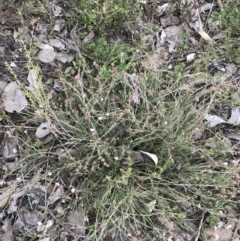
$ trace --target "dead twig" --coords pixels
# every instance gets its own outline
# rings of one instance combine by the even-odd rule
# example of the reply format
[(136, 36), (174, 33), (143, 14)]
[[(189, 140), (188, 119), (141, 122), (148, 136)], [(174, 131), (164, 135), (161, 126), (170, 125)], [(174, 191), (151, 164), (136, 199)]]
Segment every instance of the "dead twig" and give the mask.
[(214, 0), (211, 5), (212, 5), (209, 12), (206, 20), (205, 19), (204, 28), (205, 28), (208, 22), (208, 20), (212, 12), (214, 5), (215, 7)]
[[(76, 32), (77, 28), (78, 25), (76, 24), (73, 28), (70, 33), (71, 40), (74, 42), (74, 46), (73, 46), (75, 50), (76, 50), (78, 54), (80, 59), (84, 58), (83, 57), (81, 51), (79, 47), (80, 43), (79, 38)], [(85, 26), (81, 28), (82, 29), (86, 28), (85, 27)]]
[(199, 236), (200, 236), (203, 223), (204, 218), (205, 216), (205, 212), (203, 212), (202, 215), (199, 226), (197, 232), (195, 239), (195, 241), (198, 241), (199, 240)]

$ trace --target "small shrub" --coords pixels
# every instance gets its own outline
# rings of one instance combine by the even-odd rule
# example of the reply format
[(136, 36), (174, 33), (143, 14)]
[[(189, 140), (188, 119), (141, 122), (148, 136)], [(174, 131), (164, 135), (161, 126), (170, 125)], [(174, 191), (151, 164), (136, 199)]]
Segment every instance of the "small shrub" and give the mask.
[(222, 11), (219, 12), (218, 18), (221, 24), (224, 29), (227, 29), (229, 36), (233, 36), (232, 37), (236, 36), (238, 37), (240, 33), (240, 13), (239, 8), (240, 6), (239, 1), (235, 0), (231, 1), (229, 2), (231, 3), (226, 4), (222, 10)]
[(110, 1), (106, 0), (98, 0), (96, 1), (84, 1), (86, 2), (78, 1), (75, 2), (76, 6), (76, 22), (86, 26), (88, 30), (92, 31), (94, 30), (98, 32), (110, 28), (112, 29), (122, 27), (125, 22), (128, 21), (135, 20), (139, 14), (141, 10), (139, 4), (133, 1), (115, 0)]
[[(86, 240), (103, 240), (114, 231), (118, 238), (125, 233), (132, 224), (145, 237), (152, 238), (151, 231), (161, 236), (162, 230), (167, 228), (169, 222), (173, 222), (183, 227), (188, 213), (180, 206), (184, 203), (192, 208), (191, 215), (201, 210), (216, 215), (227, 203), (233, 187), (233, 170), (223, 165), (222, 160), (230, 154), (220, 152), (223, 143), (219, 139), (219, 147), (211, 150), (203, 148), (201, 144), (195, 143), (190, 139), (194, 129), (199, 126), (201, 116), (195, 100), (197, 92), (189, 93), (180, 89), (178, 85), (167, 84), (163, 77), (145, 73), (139, 75), (139, 86), (141, 90), (140, 105), (132, 102), (133, 89), (129, 75), (125, 71), (121, 72), (115, 67), (102, 66), (98, 65), (96, 76), (85, 73), (89, 83), (89, 87), (84, 87), (80, 80), (73, 82), (66, 80), (65, 96), (68, 97), (58, 106), (53, 106), (50, 116), (58, 130), (58, 139), (68, 154), (68, 149), (76, 149), (75, 155), (70, 155), (57, 169), (73, 173), (78, 177), (76, 188), (77, 205), (82, 207), (86, 215), (89, 215), (90, 220), (87, 227), (88, 233)], [(132, 153), (141, 150), (156, 154), (160, 160), (157, 166), (150, 160), (134, 164)], [(129, 151), (121, 151), (127, 146)], [(225, 190), (223, 195), (221, 189)]]

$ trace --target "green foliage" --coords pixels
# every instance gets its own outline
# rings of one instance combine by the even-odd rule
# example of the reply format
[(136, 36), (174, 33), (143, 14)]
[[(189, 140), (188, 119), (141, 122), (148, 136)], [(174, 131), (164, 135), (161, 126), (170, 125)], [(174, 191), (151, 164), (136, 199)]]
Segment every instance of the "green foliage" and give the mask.
[(102, 30), (108, 27), (115, 28), (121, 27), (125, 21), (135, 20), (136, 16), (138, 16), (140, 11), (140, 5), (139, 5), (133, 1), (127, 0), (114, 0), (110, 1), (106, 0), (98, 0), (94, 1), (90, 0), (88, 1), (77, 1), (76, 5), (77, 13), (78, 11), (77, 22), (87, 26), (86, 27), (90, 30)]
[(228, 35), (225, 39), (223, 47), (224, 49), (224, 53), (223, 57), (224, 59), (225, 57), (228, 62), (234, 62), (239, 65), (240, 63), (239, 57), (240, 51), (239, 39), (240, 33), (240, 2), (237, 0), (231, 0), (233, 1), (229, 1), (225, 4), (223, 4), (223, 7), (219, 13), (214, 15), (214, 20), (219, 22), (222, 29), (227, 30)]
[(64, 74), (69, 74), (73, 75), (77, 73), (81, 66), (81, 62), (79, 57), (77, 54), (74, 61), (72, 61), (72, 65), (69, 66), (65, 69)]
[(221, 24), (224, 29), (227, 29), (229, 36), (239, 36), (240, 34), (240, 4), (238, 0), (232, 0), (234, 1), (230, 1), (228, 4), (224, 5), (224, 6), (223, 10), (219, 12), (218, 16), (218, 20), (219, 20)]
[[(185, 220), (189, 217), (184, 206), (191, 210), (191, 215), (202, 212), (215, 215), (229, 203), (234, 203), (231, 197), (238, 186), (234, 181), (235, 170), (223, 164), (230, 154), (225, 148), (226, 144), (224, 139), (218, 137), (213, 146), (208, 146), (193, 140), (192, 135), (202, 123), (203, 114), (206, 110), (206, 104), (212, 103), (212, 93), (216, 84), (212, 80), (210, 88), (196, 86), (191, 82), (190, 73), (185, 71), (185, 64), (175, 64), (171, 71), (167, 69), (156, 73), (142, 69), (134, 69), (138, 64), (132, 56), (134, 46), (121, 42), (109, 43), (101, 30), (120, 27), (127, 21), (135, 18), (141, 9), (133, 1), (113, 0), (97, 0), (95, 1), (75, 1), (77, 14), (74, 19), (89, 30), (96, 30), (97, 38), (82, 48), (83, 58), (76, 57), (70, 66), (66, 67), (63, 73), (59, 73), (63, 87), (60, 91), (50, 92), (42, 82), (42, 74), (39, 78), (39, 93), (25, 93), (31, 104), (27, 124), (35, 126), (46, 121), (51, 123), (53, 140), (50, 145), (42, 145), (41, 141), (24, 136), (21, 140), (24, 146), (26, 164), (21, 166), (21, 170), (24, 174), (37, 167), (44, 167), (43, 171), (50, 170), (54, 174), (46, 178), (49, 183), (65, 179), (67, 175), (75, 178), (71, 183), (76, 190), (65, 209), (80, 207), (89, 219), (86, 225), (87, 233), (85, 240), (105, 240), (112, 230), (116, 230), (116, 240), (124, 233), (129, 232), (128, 228), (133, 224), (146, 240), (153, 240), (153, 230), (160, 238), (164, 229), (174, 222), (183, 228)], [(217, 55), (216, 50), (211, 50), (201, 56), (204, 67)], [(137, 156), (141, 151), (152, 153), (159, 157), (157, 166), (151, 159)], [(29, 68), (38, 68), (30, 61), (36, 50), (33, 46), (27, 54)], [(233, 29), (238, 32), (238, 26), (233, 25), (228, 32), (233, 35)], [(181, 45), (178, 51), (186, 51), (189, 45)], [(54, 80), (49, 78), (46, 84), (51, 85)], [(211, 217), (207, 217), (207, 222), (214, 224)], [(226, 17), (225, 21), (233, 21), (230, 17)], [(205, 135), (213, 135), (207, 129)], [(219, 16), (223, 17), (225, 13), (221, 12)], [(220, 98), (228, 98), (223, 94)], [(60, 149), (61, 155), (56, 153)], [(134, 82), (134, 73), (137, 78)], [(199, 65), (195, 69), (200, 70)]]
[(224, 56), (227, 60), (227, 61), (231, 62), (235, 62), (236, 64), (240, 65), (240, 57), (239, 59), (240, 53), (240, 43), (239, 45), (240, 38), (235, 38), (233, 39), (228, 36), (225, 38), (224, 45), (225, 51)]
[(125, 43), (121, 42), (110, 43), (107, 41), (105, 36), (102, 36), (95, 41), (87, 45), (84, 50), (84, 53), (98, 64), (103, 65), (109, 65), (114, 64), (119, 67), (119, 70), (122, 66), (122, 68), (126, 69), (130, 67), (132, 63), (131, 58), (132, 60), (131, 53), (133, 51), (133, 47)]
[(37, 53), (39, 49), (38, 50), (37, 46), (33, 46), (35, 45), (31, 46), (30, 51), (30, 56), (32, 57), (36, 56)]
[(42, 143), (39, 139), (35, 139), (37, 140), (33, 143), (33, 147), (35, 148), (39, 148), (42, 144)]
[[(196, 211), (201, 210), (208, 212), (217, 213), (227, 203), (226, 198), (216, 186), (225, 188), (229, 196), (233, 187), (232, 180), (233, 170), (227, 168), (220, 162), (229, 154), (220, 152), (223, 144), (219, 139), (219, 145), (210, 150), (206, 149), (195, 143), (190, 139), (194, 129), (199, 126), (199, 110), (194, 101), (199, 92), (198, 88), (190, 93), (180, 89), (178, 84), (167, 83), (161, 75), (145, 73), (139, 76), (139, 87), (141, 91), (140, 104), (132, 103), (133, 88), (129, 74), (119, 71), (117, 67), (102, 66), (98, 65), (94, 76), (86, 67), (85, 72), (90, 87), (86, 88), (77, 82), (66, 81), (65, 98), (61, 106), (52, 106), (54, 116), (50, 116), (51, 119), (57, 118), (59, 138), (65, 150), (75, 148), (77, 151), (73, 156), (69, 155), (67, 160), (71, 159), (70, 163), (66, 162), (61, 168), (66, 171), (75, 173), (79, 179), (76, 189), (81, 197), (80, 204), (83, 208), (85, 213), (94, 213), (95, 219), (88, 223), (89, 240), (97, 239), (104, 240), (110, 229), (118, 222), (117, 228), (119, 233), (126, 229), (127, 223), (134, 222), (143, 233), (147, 233), (148, 227), (161, 227), (172, 221), (183, 227), (186, 214), (177, 203), (184, 201)], [(160, 160), (156, 167), (151, 160), (135, 164), (131, 154), (132, 150), (137, 151), (141, 150), (156, 154)], [(178, 77), (181, 82), (185, 74), (179, 74), (181, 66), (177, 66), (171, 74), (173, 78)], [(129, 151), (123, 152), (118, 148), (124, 146), (129, 147)], [(165, 91), (160, 94), (158, 90), (165, 86)]]

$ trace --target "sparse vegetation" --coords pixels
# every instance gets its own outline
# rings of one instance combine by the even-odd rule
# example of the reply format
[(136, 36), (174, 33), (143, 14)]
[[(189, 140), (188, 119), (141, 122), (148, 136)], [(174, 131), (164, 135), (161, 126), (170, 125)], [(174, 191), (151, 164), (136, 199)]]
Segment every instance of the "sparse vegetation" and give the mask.
[[(112, 1), (73, 1), (73, 7), (67, 2), (62, 4), (67, 23), (66, 29), (79, 24), (84, 30), (78, 35), (81, 41), (90, 30), (97, 34), (89, 43), (80, 42), (78, 52), (71, 63), (45, 64), (46, 68), (35, 58), (39, 48), (34, 46), (20, 45), (26, 60), (24, 73), (34, 69), (38, 74), (35, 80), (35, 91), (26, 90), (26, 83), (22, 82), (14, 68), (6, 61), (6, 71), (19, 85), (30, 105), (17, 113), (7, 113), (2, 106), (0, 118), (2, 133), (9, 131), (8, 138), (15, 136), (18, 140), (19, 154), (12, 157), (20, 156), (16, 168), (7, 166), (1, 170), (4, 181), (26, 188), (26, 192), (15, 202), (20, 214), (8, 212), (13, 202), (0, 203), (5, 218), (12, 214), (12, 225), (24, 213), (38, 212), (45, 225), (51, 218), (55, 223), (50, 228), (49, 237), (61, 227), (66, 234), (65, 238), (80, 240), (167, 240), (170, 235), (184, 236), (188, 240), (198, 235), (199, 240), (205, 241), (209, 237), (202, 231), (213, 227), (233, 207), (237, 207), (239, 195), (239, 166), (231, 160), (236, 157), (238, 145), (226, 138), (228, 130), (223, 126), (206, 127), (203, 121), (207, 113), (217, 114), (226, 120), (230, 118), (231, 106), (222, 113), (215, 113), (225, 104), (230, 106), (232, 101), (229, 76), (215, 74), (218, 66), (208, 64), (221, 55), (221, 48), (227, 51), (225, 61), (231, 61), (239, 67), (236, 58), (239, 47), (229, 47), (234, 38), (239, 38), (238, 10), (230, 11), (231, 6), (227, 6), (217, 15), (222, 27), (228, 31), (228, 37), (217, 48), (210, 46), (197, 46), (201, 51), (196, 60), (182, 61), (182, 57), (193, 50), (191, 44), (181, 44), (173, 54), (175, 59), (166, 58), (167, 64), (159, 69), (147, 69), (141, 62), (146, 54), (138, 42), (118, 40), (108, 41), (109, 30), (123, 29), (129, 22), (141, 17), (144, 10), (140, 4), (129, 1), (116, 0)], [(23, 236), (15, 234), (19, 240), (40, 240), (47, 234), (28, 227)], [(82, 225), (73, 227), (65, 225), (75, 210), (79, 211), (78, 221)], [(3, 144), (1, 152), (3, 161), (7, 159), (3, 154), (6, 136), (2, 136)], [(175, 13), (177, 4), (168, 10), (168, 15)], [(236, 132), (239, 125), (234, 123), (229, 129)], [(36, 134), (40, 126), (45, 134)], [(187, 223), (197, 227), (191, 230)], [(54, 74), (50, 76), (51, 68), (54, 68)], [(56, 193), (61, 187), (62, 194)]]

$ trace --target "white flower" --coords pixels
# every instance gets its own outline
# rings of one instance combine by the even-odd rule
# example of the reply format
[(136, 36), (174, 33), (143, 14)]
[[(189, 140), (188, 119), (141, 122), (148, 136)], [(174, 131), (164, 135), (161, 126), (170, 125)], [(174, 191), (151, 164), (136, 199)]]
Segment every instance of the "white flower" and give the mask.
[(224, 226), (224, 222), (220, 221), (222, 222), (218, 222), (218, 226), (216, 227), (221, 228)]
[(219, 235), (216, 234), (215, 236), (214, 234), (215, 240), (219, 240)]
[(225, 228), (228, 229), (232, 229), (232, 225), (229, 225)]

